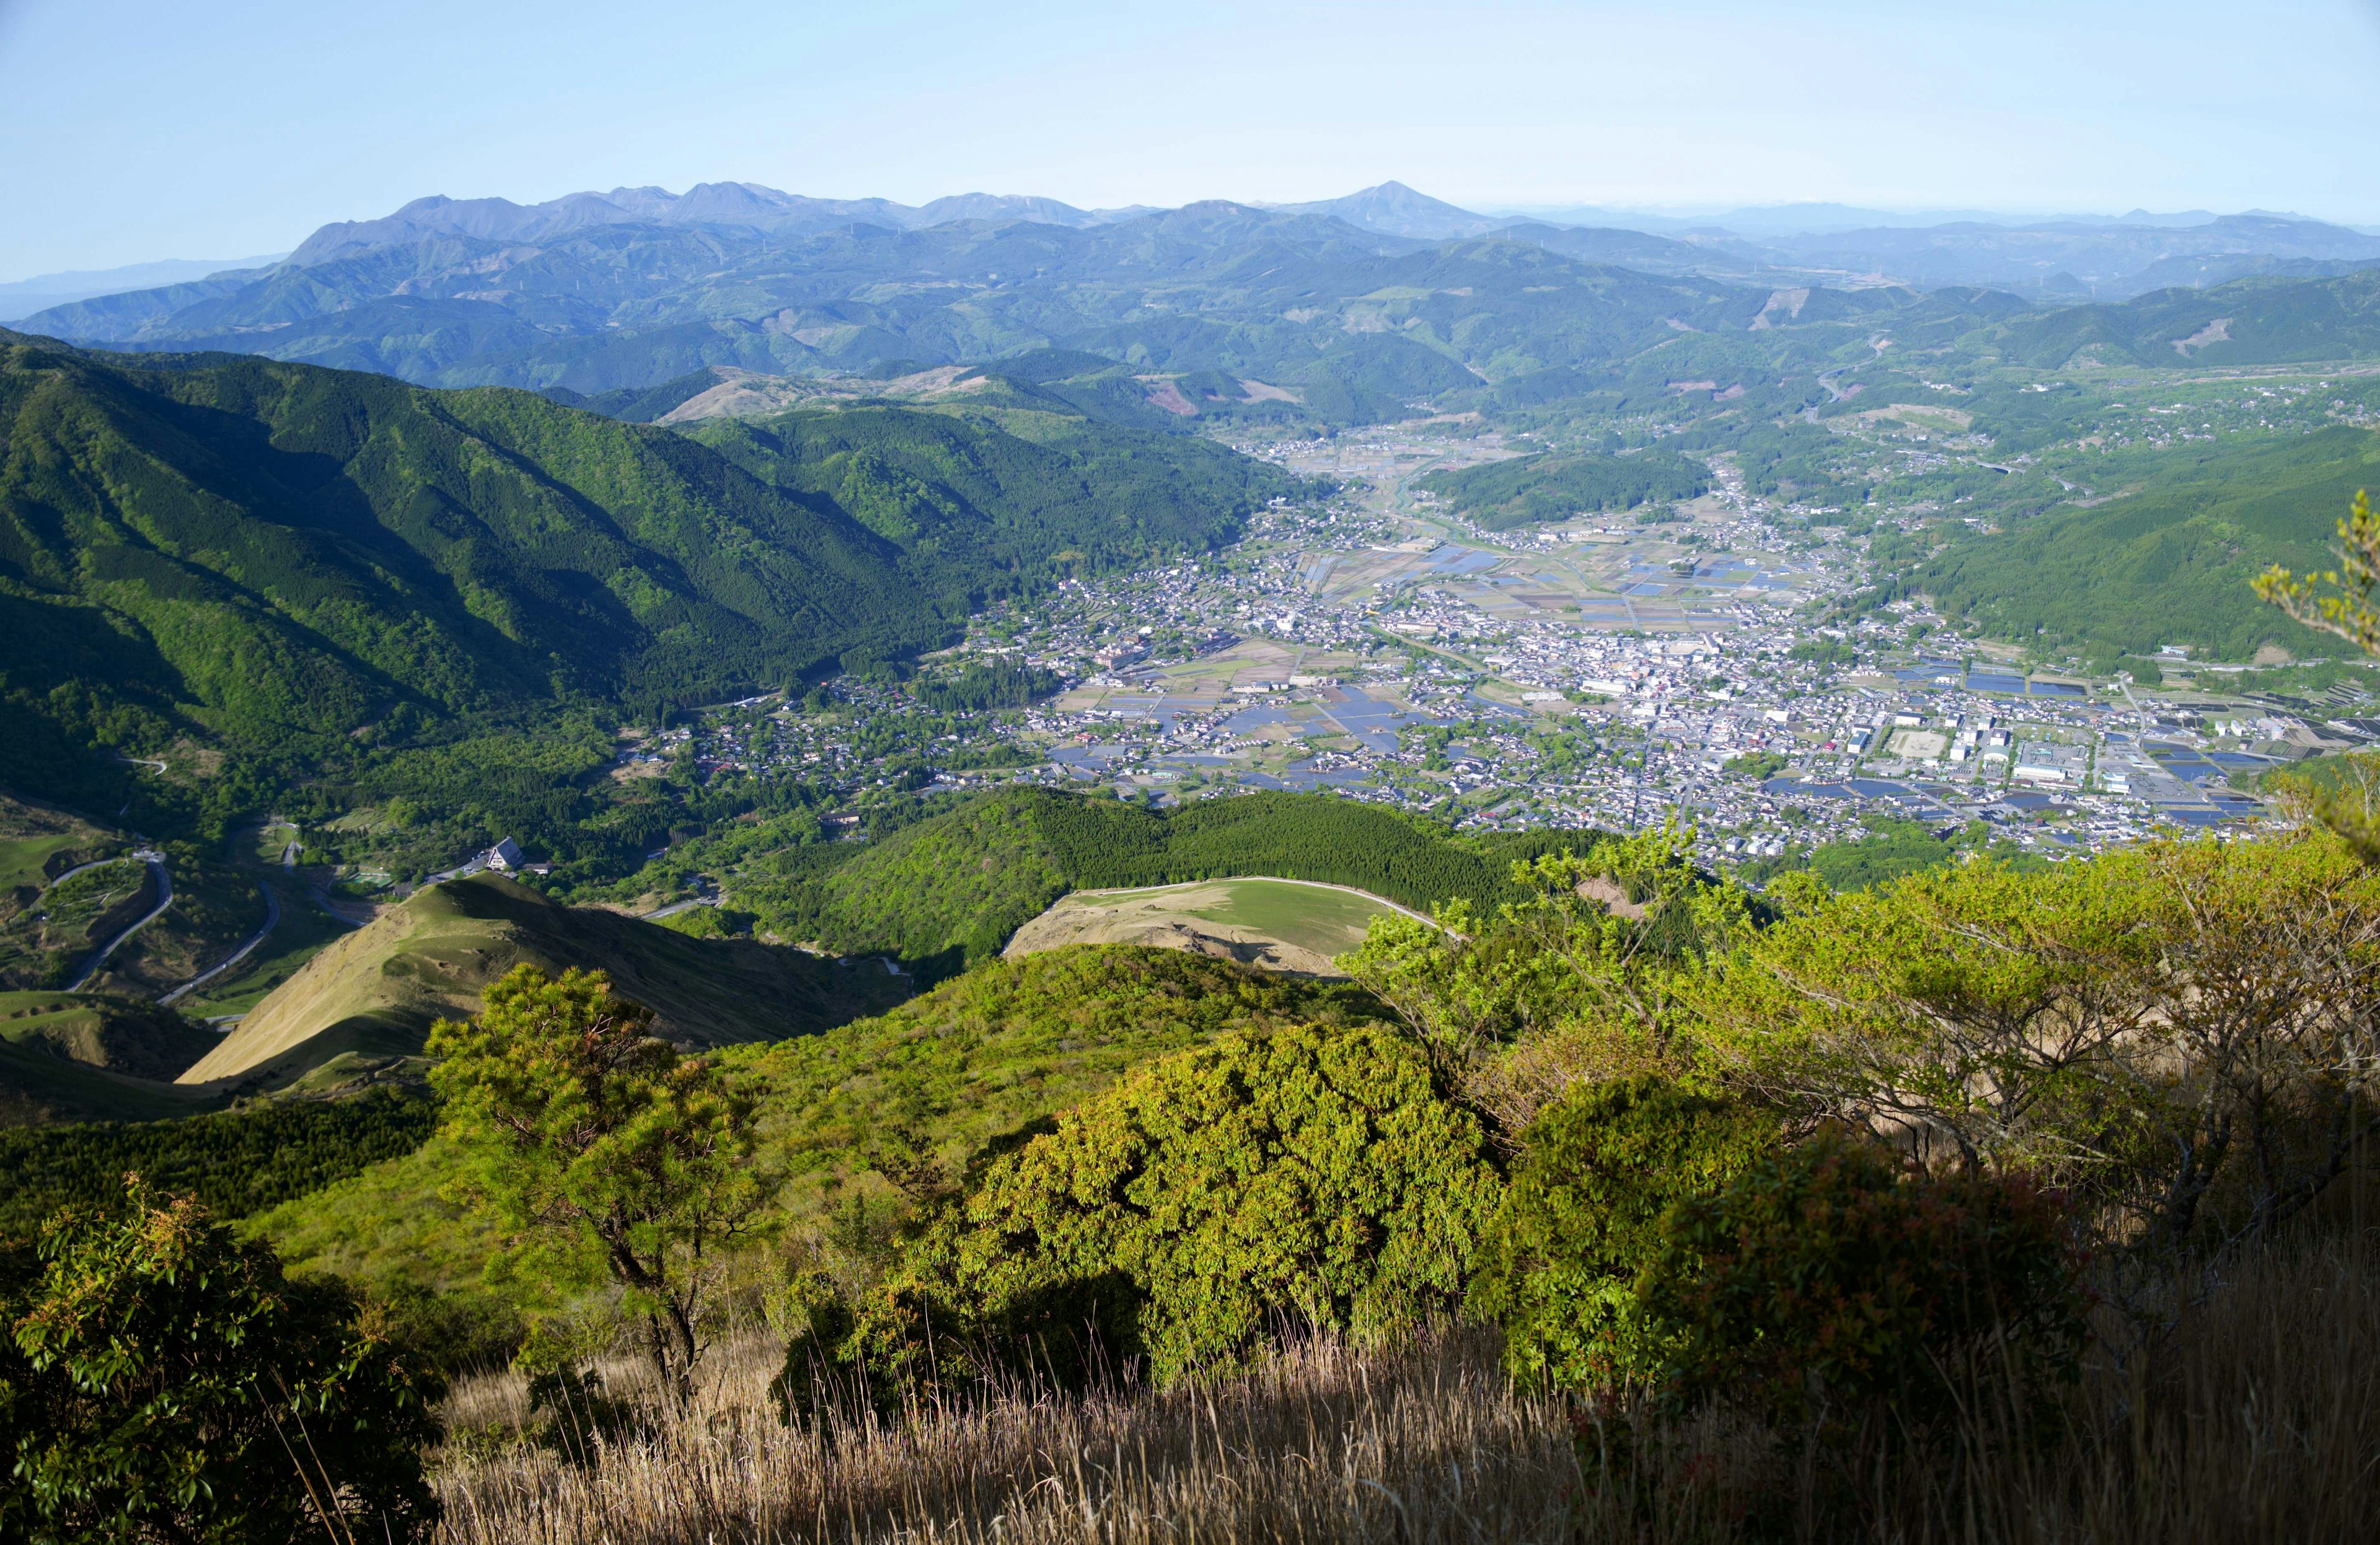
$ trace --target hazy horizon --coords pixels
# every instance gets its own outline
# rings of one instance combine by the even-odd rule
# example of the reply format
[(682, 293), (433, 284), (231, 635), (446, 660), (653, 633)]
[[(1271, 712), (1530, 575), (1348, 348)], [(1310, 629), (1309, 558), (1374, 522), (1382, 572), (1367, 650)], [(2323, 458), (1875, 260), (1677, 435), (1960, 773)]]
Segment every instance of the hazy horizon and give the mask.
[(1043, 4), (985, 25), (975, 9), (928, 0), (832, 13), (694, 0), (661, 15), (614, 0), (489, 8), (445, 0), (335, 14), (282, 0), (117, 12), (51, 0), (0, 0), (0, 196), (23, 213), (0, 231), (0, 275), (102, 270), (187, 253), (285, 251), (323, 223), (377, 217), (429, 193), (537, 202), (582, 189), (747, 180), (820, 197), (884, 197), (913, 204), (970, 190), (1031, 192), (1089, 209), (1220, 197), (1281, 203), (1329, 199), (1391, 178), (1467, 209), (1586, 205), (1704, 210), (1817, 201), (1876, 208), (2085, 212), (2284, 209), (2347, 225), (2380, 222), (2380, 175), (2366, 153), (2365, 85), (2380, 69), (2380, 23), (2369, 0), (2282, 0), (2250, 16), (2211, 4), (2019, 3), (1929, 17), (1867, 0), (1825, 6), (1713, 0), (1660, 7), (1498, 4), (1450, 15), (1412, 4), (1179, 9)]

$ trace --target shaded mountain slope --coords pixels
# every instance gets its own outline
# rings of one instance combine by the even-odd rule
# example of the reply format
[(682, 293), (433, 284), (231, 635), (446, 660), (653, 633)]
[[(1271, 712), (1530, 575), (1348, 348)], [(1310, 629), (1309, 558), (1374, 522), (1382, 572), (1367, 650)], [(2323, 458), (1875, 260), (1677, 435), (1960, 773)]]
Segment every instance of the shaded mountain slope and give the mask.
[(533, 712), (572, 703), (710, 700), (812, 675), (849, 653), (900, 656), (940, 643), (973, 597), (1062, 568), (1208, 547), (1233, 533), (1249, 508), (1294, 486), (1278, 471), (1204, 443), (1074, 420), (1032, 444), (987, 422), (889, 408), (718, 439), (733, 458), (678, 432), (614, 421), (514, 390), (430, 391), (390, 379), (247, 358), (96, 355), (0, 332), (0, 695), (20, 729), (0, 745), (0, 783), (52, 793), (108, 764), (116, 748), (184, 736), (301, 762), (344, 752), (358, 732), (395, 736), (463, 714)]
[(908, 989), (876, 961), (845, 965), (747, 941), (698, 939), (615, 913), (565, 906), (500, 876), (482, 874), (429, 888), (318, 955), (252, 1010), (212, 1052), (180, 1076), (187, 1086), (237, 1079), (266, 1087), (281, 1085), (345, 1055), (379, 1060), (416, 1054), (433, 1020), (476, 1013), (483, 988), (519, 964), (532, 963), (556, 974), (570, 967), (605, 969), (622, 993), (654, 1009), (662, 1034), (697, 1046), (781, 1039), (815, 1030), (899, 1002)]

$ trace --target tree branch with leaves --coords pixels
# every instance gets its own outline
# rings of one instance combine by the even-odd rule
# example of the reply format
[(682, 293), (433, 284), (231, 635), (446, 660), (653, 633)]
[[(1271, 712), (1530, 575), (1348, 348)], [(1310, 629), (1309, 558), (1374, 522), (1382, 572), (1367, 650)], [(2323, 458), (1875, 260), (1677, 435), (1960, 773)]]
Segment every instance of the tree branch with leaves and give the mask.
[(447, 1103), (443, 1132), (457, 1144), (462, 1164), (446, 1194), (494, 1221), (505, 1244), (500, 1265), (517, 1276), (533, 1271), (558, 1288), (617, 1283), (664, 1393), (681, 1401), (691, 1393), (693, 1369), (705, 1348), (704, 1311), (724, 1253), (760, 1231), (783, 1176), (755, 1164), (754, 1089), (729, 1082), (715, 1065), (651, 1033), (650, 1009), (613, 995), (605, 975), (572, 969), (557, 979), (526, 964), (485, 990), (482, 1014), (466, 1024), (441, 1020), (429, 1038), (432, 1084)]

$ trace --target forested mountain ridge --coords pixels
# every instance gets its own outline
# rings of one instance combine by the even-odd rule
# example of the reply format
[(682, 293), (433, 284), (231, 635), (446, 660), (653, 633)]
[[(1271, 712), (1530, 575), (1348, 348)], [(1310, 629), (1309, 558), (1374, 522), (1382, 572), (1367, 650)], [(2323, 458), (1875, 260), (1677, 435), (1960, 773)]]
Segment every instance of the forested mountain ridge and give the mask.
[[(1493, 234), (1433, 244), (1362, 229), (1325, 214), (1273, 212), (1217, 201), (1091, 226), (970, 219), (905, 231), (860, 222), (824, 231), (604, 222), (513, 242), (452, 230), (389, 229), (385, 245), (327, 244), (317, 262), (52, 310), (27, 324), (65, 338), (145, 349), (220, 347), (392, 373), (429, 384), (504, 383), (590, 394), (649, 387), (710, 365), (800, 376), (1008, 359), (1055, 347), (1087, 352), (1146, 372), (1229, 371), (1291, 385), (1327, 423), (1402, 418), (1406, 401), (1551, 367), (1609, 371), (1686, 334), (1760, 337), (1759, 359), (1793, 335), (1812, 359), (1857, 344), (1855, 318), (1911, 305), (1907, 292), (1863, 289), (1773, 308), (1770, 286), (1698, 277), (1654, 238), (1600, 239), (1613, 233)], [(1632, 256), (1668, 270), (1657, 274), (1588, 260)], [(1970, 329), (1996, 313), (1949, 299)]]
[(2321, 655), (2325, 640), (2256, 600), (2249, 582), (2270, 563), (2314, 572), (2337, 564), (2330, 548), (2338, 519), (2359, 490), (2380, 483), (2380, 435), (2362, 428), (2341, 426), (2249, 447), (2210, 445), (2192, 453), (2179, 450), (2146, 484), (2104, 502), (2057, 508), (1998, 531), (1959, 533), (1909, 577), (1950, 615), (1972, 619), (1999, 637), (2021, 638), (2106, 663), (2126, 654), (2153, 655), (2166, 643), (2185, 642), (2215, 659), (2244, 659), (2271, 640), (2301, 654)]
[[(21, 728), (0, 751), (0, 781), (36, 793), (74, 785), (70, 771), (182, 735), (298, 759), (468, 713), (571, 702), (708, 699), (798, 679), (852, 652), (895, 657), (936, 645), (985, 589), (1029, 583), (1058, 551), (1129, 555), (1221, 541), (1252, 505), (1292, 489), (1288, 479), (1215, 446), (1087, 424), (1065, 449), (1028, 445), (992, 426), (885, 409), (839, 430), (841, 478), (803, 477), (801, 435), (743, 445), (735, 460), (671, 430), (623, 424), (508, 389), (432, 392), (389, 379), (242, 357), (104, 357), (0, 333), (0, 689)], [(900, 461), (868, 450), (871, 436), (890, 446), (929, 439), (957, 459), (1005, 468), (955, 497), (914, 473), (893, 487), (864, 471)], [(1150, 522), (1121, 493), (1170, 481), (1175, 493)], [(931, 532), (900, 523), (904, 506), (935, 511)]]

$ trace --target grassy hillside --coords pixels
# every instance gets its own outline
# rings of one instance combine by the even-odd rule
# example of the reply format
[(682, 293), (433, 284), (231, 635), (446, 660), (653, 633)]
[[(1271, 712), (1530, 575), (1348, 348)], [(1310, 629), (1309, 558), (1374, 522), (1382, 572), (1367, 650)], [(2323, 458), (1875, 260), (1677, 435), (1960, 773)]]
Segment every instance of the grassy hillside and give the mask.
[[(734, 891), (735, 900), (785, 937), (812, 940), (838, 952), (885, 951), (932, 978), (994, 955), (1014, 931), (1070, 889), (1132, 887), (1238, 876), (1273, 876), (1351, 885), (1422, 911), (1455, 897), (1488, 910), (1514, 896), (1507, 881), (1511, 859), (1528, 853), (1462, 841), (1434, 823), (1330, 796), (1264, 793), (1194, 802), (1168, 813), (1046, 789), (1017, 789), (989, 794), (850, 854), (795, 850), (777, 862), (750, 865)], [(1585, 833), (1531, 833), (1528, 847), (1593, 839)]]
[(1373, 918), (1390, 910), (1384, 903), (1356, 892), (1313, 882), (1269, 879), (1236, 879), (1126, 890), (1074, 891), (1013, 935), (1002, 953), (1018, 955), (1079, 943), (1132, 943), (1180, 949), (1316, 978), (1339, 976), (1334, 959), (1360, 944)]
[[(783, 1205), (796, 1218), (854, 1209), (857, 1231), (890, 1227), (895, 1204), (878, 1163), (931, 1164), (953, 1181), (985, 1146), (1100, 1090), (1138, 1063), (1234, 1029), (1299, 1021), (1373, 1017), (1378, 1006), (1350, 986), (1299, 981), (1174, 951), (1092, 946), (990, 962), (882, 1016), (775, 1044), (728, 1047), (722, 1054), (737, 1070), (765, 1081), (764, 1131), (771, 1156), (783, 1159), (795, 1178)], [(475, 1281), (492, 1248), (487, 1235), (436, 1195), (452, 1161), (435, 1138), (421, 1148), (255, 1216), (248, 1228), (272, 1240), (293, 1266), (374, 1281), (396, 1277), (450, 1287)]]
[(204, 1091), (173, 1088), (170, 1080), (217, 1047), (214, 1033), (153, 1004), (98, 993), (0, 991), (0, 1126), (30, 1125), (60, 1121), (122, 1118), (143, 1119), (188, 1113), (212, 1101)]
[(2248, 580), (2273, 561), (2301, 569), (2323, 567), (2335, 528), (2358, 489), (2380, 485), (2380, 434), (2342, 426), (2290, 440), (2171, 453), (2163, 470), (2139, 492), (2087, 508), (2058, 508), (1994, 534), (1960, 537), (1914, 573), (1916, 586), (1932, 593), (1949, 614), (1973, 618), (1992, 634), (2095, 658), (2154, 653), (2162, 643), (2189, 643), (2218, 658), (2245, 659), (2268, 640), (2302, 653), (2332, 651), (2252, 594)]
[(1451, 508), (1489, 529), (1503, 530), (1585, 512), (1621, 509), (1699, 496), (1711, 487), (1708, 469), (1674, 451), (1655, 448), (1626, 456), (1561, 456), (1543, 454), (1459, 469), (1440, 469), (1420, 479), (1419, 486), (1447, 501)]
[(332, 943), (257, 1005), (209, 1055), (180, 1076), (186, 1085), (278, 1086), (341, 1059), (386, 1060), (414, 1055), (435, 1018), (472, 1014), (484, 986), (524, 961), (558, 973), (571, 966), (605, 969), (623, 993), (654, 1008), (662, 1033), (695, 1045), (777, 1039), (811, 1031), (897, 1001), (907, 990), (876, 966), (844, 966), (745, 940), (699, 939), (617, 914), (564, 906), (508, 880), (482, 874), (425, 889), (366, 927)]

